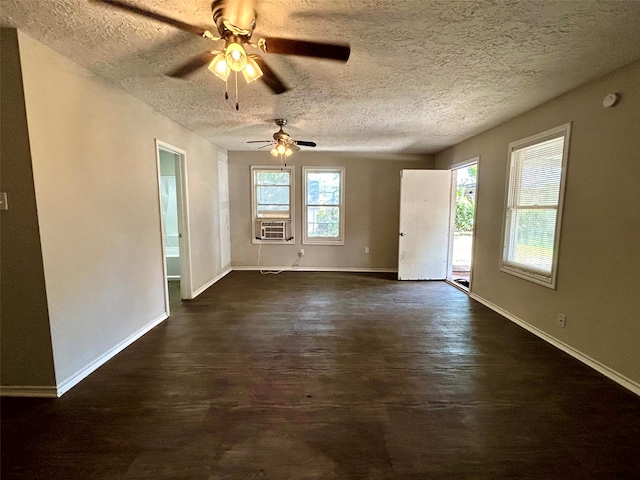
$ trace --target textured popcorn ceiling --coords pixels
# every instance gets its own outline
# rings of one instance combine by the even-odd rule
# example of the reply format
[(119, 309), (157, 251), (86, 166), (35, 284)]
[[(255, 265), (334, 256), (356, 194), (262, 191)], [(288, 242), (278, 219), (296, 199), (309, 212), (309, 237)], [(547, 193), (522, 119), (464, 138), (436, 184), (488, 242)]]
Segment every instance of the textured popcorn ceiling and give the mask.
[[(319, 150), (433, 153), (496, 125), (592, 79), (640, 58), (640, 1), (538, 0), (471, 1), (439, 0), (265, 0), (257, 2), (258, 19), (254, 39), (264, 35), (351, 43), (352, 51), (348, 64), (267, 53), (262, 56), (293, 90), (281, 95), (273, 95), (260, 81), (247, 86), (240, 78), (240, 113), (223, 97), (224, 83), (204, 69), (185, 80), (170, 79), (162, 74), (195, 54), (219, 46), (164, 25), (86, 0), (0, 0), (1, 25), (16, 27), (115, 84), (182, 125), (229, 150), (255, 150), (246, 140), (269, 139), (277, 128), (272, 120), (282, 116), (290, 121), (285, 129), (295, 139), (317, 141)], [(210, 0), (128, 0), (133, 3), (214, 30), (211, 20)]]

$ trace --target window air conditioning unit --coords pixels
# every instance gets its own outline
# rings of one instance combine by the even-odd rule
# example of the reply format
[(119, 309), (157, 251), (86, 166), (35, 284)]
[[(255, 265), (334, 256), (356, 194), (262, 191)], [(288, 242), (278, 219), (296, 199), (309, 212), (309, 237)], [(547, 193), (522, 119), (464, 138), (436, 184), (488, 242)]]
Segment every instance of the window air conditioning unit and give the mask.
[(276, 221), (272, 220), (268, 221), (264, 220), (256, 220), (256, 237), (260, 240), (288, 240), (291, 238), (290, 231), (290, 221), (286, 220)]

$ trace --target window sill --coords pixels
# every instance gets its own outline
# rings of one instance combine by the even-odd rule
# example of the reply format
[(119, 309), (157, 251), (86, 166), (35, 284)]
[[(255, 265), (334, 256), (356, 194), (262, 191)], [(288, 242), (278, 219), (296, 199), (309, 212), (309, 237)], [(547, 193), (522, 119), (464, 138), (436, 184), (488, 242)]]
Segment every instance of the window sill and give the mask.
[(337, 240), (319, 239), (317, 240), (303, 239), (302, 243), (303, 245), (334, 246), (343, 246), (344, 244), (344, 240)]
[(509, 274), (529, 281), (546, 287), (555, 290), (555, 276), (552, 276), (552, 278), (548, 278), (523, 270), (511, 267), (503, 264), (500, 268), (500, 271)]
[(295, 244), (295, 238), (293, 238), (289, 240), (263, 240), (255, 238), (253, 238), (252, 241), (253, 244), (279, 245), (290, 245)]

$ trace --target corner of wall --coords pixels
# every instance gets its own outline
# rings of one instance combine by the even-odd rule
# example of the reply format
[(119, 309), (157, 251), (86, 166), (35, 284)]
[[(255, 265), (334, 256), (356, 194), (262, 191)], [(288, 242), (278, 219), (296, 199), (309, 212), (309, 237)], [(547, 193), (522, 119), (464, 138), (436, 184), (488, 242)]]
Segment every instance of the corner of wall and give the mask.
[(2, 395), (9, 395), (21, 391), (26, 394), (51, 396), (51, 385), (55, 385), (55, 375), (41, 245), (31, 159), (29, 135), (24, 98), (17, 29), (1, 28), (2, 55), (0, 59), (0, 72), (2, 88), (0, 92), (0, 138), (0, 155), (2, 159), (1, 190), (7, 193), (9, 209), (0, 213), (0, 260), (1, 344), (1, 359)]

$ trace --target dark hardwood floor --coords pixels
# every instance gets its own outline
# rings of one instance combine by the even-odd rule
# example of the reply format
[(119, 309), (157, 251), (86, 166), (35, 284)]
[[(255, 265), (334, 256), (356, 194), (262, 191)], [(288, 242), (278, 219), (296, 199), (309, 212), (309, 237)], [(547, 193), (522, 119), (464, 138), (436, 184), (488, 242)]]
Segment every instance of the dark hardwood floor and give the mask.
[(392, 275), (377, 274), (289, 272), (263, 276), (255, 272), (233, 272), (191, 302), (175, 303), (173, 316), (57, 400), (2, 398), (2, 479), (328, 479), (637, 479), (640, 472), (640, 398), (442, 282), (397, 282)]

